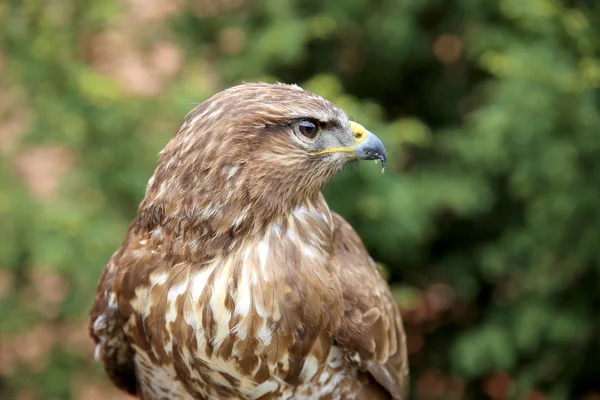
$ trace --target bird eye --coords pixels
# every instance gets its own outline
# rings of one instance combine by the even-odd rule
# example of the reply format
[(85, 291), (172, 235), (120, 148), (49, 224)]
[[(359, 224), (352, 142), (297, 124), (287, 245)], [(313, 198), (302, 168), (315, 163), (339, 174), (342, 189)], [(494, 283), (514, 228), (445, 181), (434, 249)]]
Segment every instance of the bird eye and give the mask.
[(299, 122), (298, 127), (299, 132), (304, 136), (311, 139), (314, 139), (317, 135), (319, 131), (319, 127), (314, 123), (310, 121), (306, 120), (304, 120)]

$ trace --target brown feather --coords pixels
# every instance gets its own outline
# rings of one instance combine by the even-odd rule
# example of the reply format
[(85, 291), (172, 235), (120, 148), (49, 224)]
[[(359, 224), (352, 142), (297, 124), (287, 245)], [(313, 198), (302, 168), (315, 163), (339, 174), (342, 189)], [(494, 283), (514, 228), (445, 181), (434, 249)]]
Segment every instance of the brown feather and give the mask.
[(381, 276), (374, 263), (370, 258), (360, 239), (349, 224), (341, 217), (334, 213), (336, 250), (335, 263), (338, 267), (338, 276), (342, 285), (345, 307), (345, 314), (336, 338), (341, 347), (347, 352), (350, 359), (358, 355), (356, 364), (362, 370), (366, 371), (396, 399), (404, 398), (408, 390), (408, 366), (404, 331), (397, 305), (393, 299), (386, 282)]

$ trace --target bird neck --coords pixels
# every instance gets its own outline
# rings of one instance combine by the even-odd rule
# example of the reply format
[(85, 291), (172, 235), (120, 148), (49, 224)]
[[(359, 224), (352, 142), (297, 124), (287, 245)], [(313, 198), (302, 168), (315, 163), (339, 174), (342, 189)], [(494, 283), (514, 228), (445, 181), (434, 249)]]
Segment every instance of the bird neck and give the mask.
[[(287, 235), (303, 242), (310, 242), (316, 239), (326, 243), (332, 234), (332, 216), (323, 196), (320, 192), (292, 201), (284, 202), (262, 197), (243, 198), (243, 191), (236, 192), (223, 198), (190, 191), (183, 193), (176, 190), (163, 190), (158, 193), (150, 188), (140, 206), (134, 228), (139, 234), (146, 232), (149, 237), (159, 237), (161, 242), (155, 244), (164, 248), (166, 244), (183, 258), (198, 261), (232, 252), (243, 242), (248, 243), (248, 238), (273, 237)], [(152, 235), (157, 229), (161, 235)]]

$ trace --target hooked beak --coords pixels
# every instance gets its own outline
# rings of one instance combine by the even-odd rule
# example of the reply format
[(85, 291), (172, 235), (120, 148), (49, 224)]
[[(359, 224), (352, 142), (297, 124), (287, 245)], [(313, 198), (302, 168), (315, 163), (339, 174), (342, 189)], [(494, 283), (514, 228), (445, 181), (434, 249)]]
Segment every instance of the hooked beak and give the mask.
[(336, 152), (349, 153), (354, 158), (364, 160), (380, 160), (382, 163), (382, 172), (386, 171), (385, 170), (387, 159), (386, 151), (384, 146), (380, 139), (361, 125), (352, 121), (350, 123), (354, 138), (354, 144), (346, 147), (342, 147), (328, 148), (311, 154), (317, 155)]
[(354, 155), (357, 159), (368, 160), (380, 160), (382, 164), (382, 172), (384, 172), (387, 160), (386, 150), (380, 139), (361, 125), (352, 121), (351, 124), (355, 138)]

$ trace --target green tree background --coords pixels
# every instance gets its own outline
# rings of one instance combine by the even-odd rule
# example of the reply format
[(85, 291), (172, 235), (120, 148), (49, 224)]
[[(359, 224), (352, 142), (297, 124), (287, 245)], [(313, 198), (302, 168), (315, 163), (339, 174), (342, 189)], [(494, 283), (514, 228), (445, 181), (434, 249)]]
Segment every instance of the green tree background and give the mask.
[(373, 255), (384, 267), (404, 315), (408, 336), (414, 399), (600, 399), (600, 5), (596, 1), (520, 0), (258, 0), (3, 0), (0, 11), (0, 399), (126, 399), (110, 386), (93, 356), (85, 325), (100, 271), (121, 240), (141, 198), (159, 152), (193, 106), (223, 88), (248, 80), (295, 82), (333, 101), (382, 138), (391, 157), (385, 174), (372, 164), (342, 173), (325, 190), (330, 206), (352, 222)]

